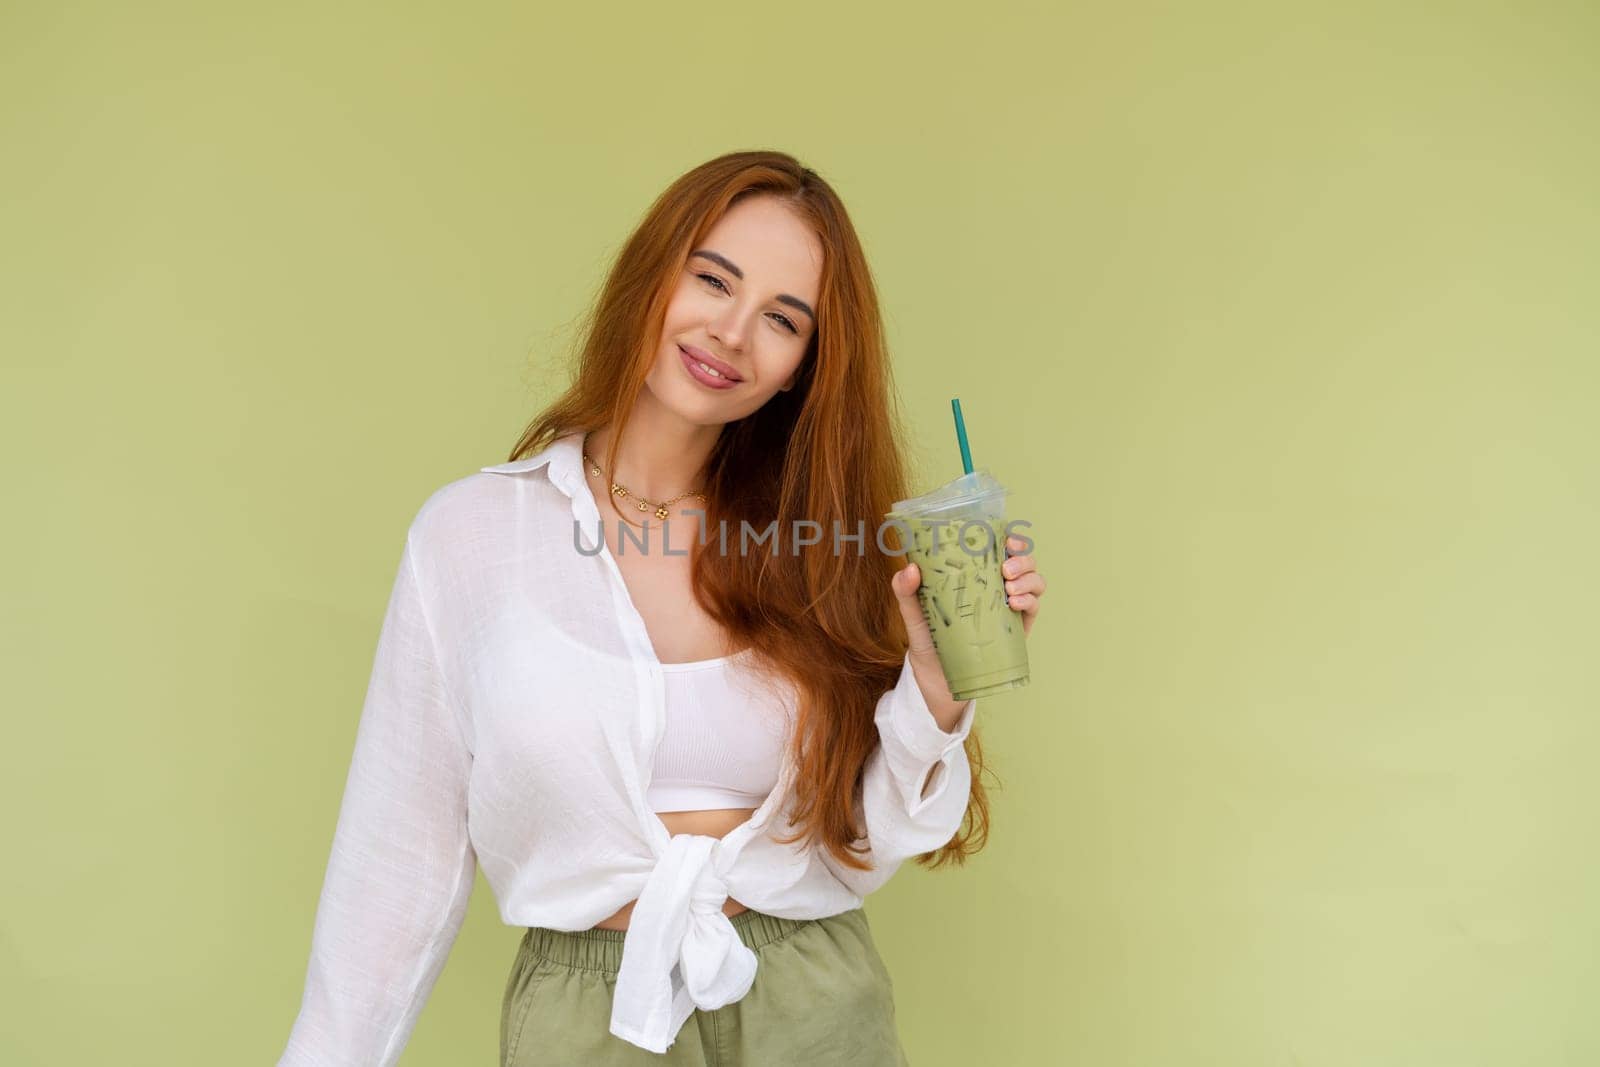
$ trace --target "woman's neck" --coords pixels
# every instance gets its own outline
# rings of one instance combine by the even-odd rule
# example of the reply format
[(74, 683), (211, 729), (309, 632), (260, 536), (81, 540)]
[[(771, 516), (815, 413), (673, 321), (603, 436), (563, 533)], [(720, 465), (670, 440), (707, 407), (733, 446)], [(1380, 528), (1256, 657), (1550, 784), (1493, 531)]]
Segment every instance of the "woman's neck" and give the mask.
[[(721, 431), (721, 425), (704, 426), (689, 423), (659, 405), (646, 391), (642, 391), (623, 432), (614, 469), (607, 473), (610, 479), (623, 485), (636, 497), (659, 502), (704, 486), (706, 468)], [(585, 451), (595, 462), (604, 466), (614, 427), (609, 425), (589, 433)]]

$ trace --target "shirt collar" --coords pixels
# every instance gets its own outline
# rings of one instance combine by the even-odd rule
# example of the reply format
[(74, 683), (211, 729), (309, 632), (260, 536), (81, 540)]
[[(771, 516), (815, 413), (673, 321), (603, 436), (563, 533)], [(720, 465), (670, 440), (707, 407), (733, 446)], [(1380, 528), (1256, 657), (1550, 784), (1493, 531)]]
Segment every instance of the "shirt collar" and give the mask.
[(576, 497), (579, 487), (583, 484), (582, 463), (583, 432), (574, 432), (558, 438), (544, 449), (526, 458), (479, 468), (484, 472), (504, 474), (517, 474), (547, 466), (547, 477), (569, 497)]

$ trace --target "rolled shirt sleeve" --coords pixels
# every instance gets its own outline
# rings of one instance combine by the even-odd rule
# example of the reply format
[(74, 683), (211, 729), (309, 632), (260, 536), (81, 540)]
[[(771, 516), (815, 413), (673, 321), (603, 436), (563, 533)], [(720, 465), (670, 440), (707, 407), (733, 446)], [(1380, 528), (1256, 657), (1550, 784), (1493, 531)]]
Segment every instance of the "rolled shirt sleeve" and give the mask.
[(381, 1067), (396, 1064), (464, 921), (477, 861), (467, 833), (467, 786), (472, 760), (457, 707), (443, 673), (418, 574), (410, 531), (380, 633), (316, 914), (302, 1002), (279, 1067), (329, 1067), (360, 1064)]
[(915, 679), (908, 652), (895, 687), (881, 695), (874, 716), (881, 743), (868, 759), (862, 774), (862, 801), (869, 852), (861, 858), (875, 865), (871, 871), (860, 871), (841, 866), (826, 848), (819, 849), (824, 864), (850, 890), (861, 898), (883, 885), (906, 859), (941, 848), (955, 836), (964, 818), (970, 794), (971, 771), (964, 744), (973, 724), (978, 700), (969, 700), (951, 733), (940, 728)]

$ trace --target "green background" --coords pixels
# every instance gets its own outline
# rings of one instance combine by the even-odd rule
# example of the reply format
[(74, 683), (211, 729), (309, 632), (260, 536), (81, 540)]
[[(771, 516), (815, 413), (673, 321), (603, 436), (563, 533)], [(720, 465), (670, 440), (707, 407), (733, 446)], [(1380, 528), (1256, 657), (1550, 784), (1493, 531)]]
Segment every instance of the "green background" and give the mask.
[[(432, 489), (504, 457), (526, 419), (559, 388), (575, 322), (647, 203), (681, 171), (732, 148), (780, 147), (828, 176), (851, 209), (878, 279), (924, 486), (956, 472), (947, 401), (961, 396), (978, 460), (1013, 487), (1051, 589), (1031, 641), (1033, 685), (987, 703), (979, 720), (998, 779), (991, 847), (954, 873), (907, 868), (868, 904), (915, 1064), (1540, 1065), (1600, 1063), (1600, 912), (1597, 643), (1600, 13), (1589, 3), (802, 5), (96, 5), (50, 2), (0, 8), (0, 351), (3, 355), (5, 740), (0, 769), (8, 858), (0, 875), (0, 1060), (8, 1064), (261, 1064), (277, 1059), (299, 1004), (316, 901), (383, 609), (407, 522)], [(467, 924), (403, 1061), (414, 1065), (494, 1063), (501, 991), (517, 944), (480, 877)]]

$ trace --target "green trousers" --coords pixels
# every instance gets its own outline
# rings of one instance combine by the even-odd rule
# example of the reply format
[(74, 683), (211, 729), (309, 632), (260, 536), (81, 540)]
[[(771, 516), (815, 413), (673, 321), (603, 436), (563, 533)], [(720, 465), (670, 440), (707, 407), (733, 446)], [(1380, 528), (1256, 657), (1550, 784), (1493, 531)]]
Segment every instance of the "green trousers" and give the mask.
[(612, 1067), (619, 1064), (657, 1067), (782, 1067), (793, 1064), (811, 1067), (905, 1067), (907, 1061), (897, 1033), (891, 979), (871, 937), (865, 913), (859, 908), (820, 920), (790, 920), (747, 910), (730, 918), (743, 943), (757, 954), (758, 966), (752, 989), (741, 999), (714, 1011), (695, 1010), (665, 1054), (654, 1053), (609, 1034), (609, 1020), (625, 932), (598, 928), (574, 933), (530, 927), (523, 937), (504, 993), (501, 1026), (501, 1067)]

